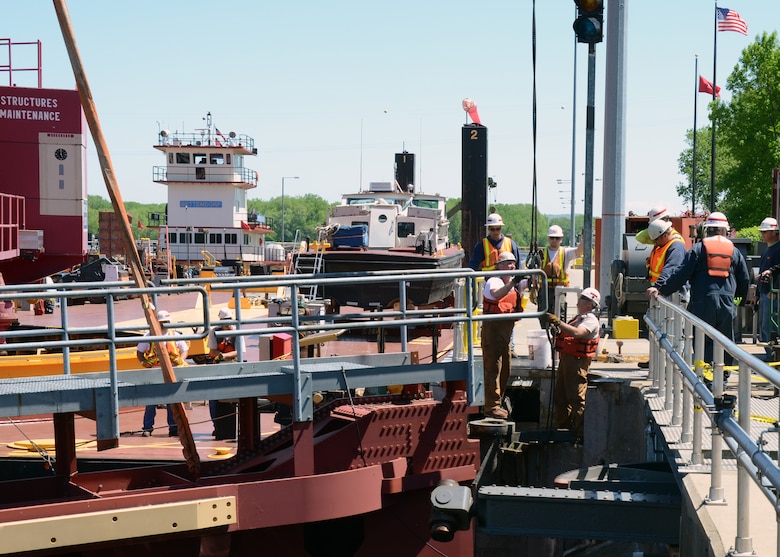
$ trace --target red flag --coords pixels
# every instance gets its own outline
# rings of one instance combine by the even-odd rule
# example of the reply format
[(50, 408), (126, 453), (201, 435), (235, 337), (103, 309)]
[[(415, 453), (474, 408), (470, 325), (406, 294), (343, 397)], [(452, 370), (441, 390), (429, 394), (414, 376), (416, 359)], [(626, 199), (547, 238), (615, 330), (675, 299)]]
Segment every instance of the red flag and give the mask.
[[(698, 91), (701, 92), (707, 93), (712, 96), (713, 90), (713, 83), (707, 80), (700, 75), (699, 78), (699, 87)], [(716, 86), (716, 97), (720, 98), (720, 92), (721, 88), (720, 86)]]
[(481, 121), (477, 110), (477, 106), (476, 102), (469, 98), (467, 98), (462, 101), (462, 107), (468, 114), (471, 118), (473, 123), (481, 125)]
[(241, 228), (245, 230), (252, 230), (252, 229), (246, 222), (242, 221), (241, 222)]
[(747, 36), (748, 34), (748, 28), (747, 24), (739, 15), (736, 11), (725, 8), (717, 7), (717, 27), (718, 31), (734, 31)]
[(139, 229), (143, 230), (147, 229), (146, 228), (143, 224), (141, 220), (140, 219), (137, 221), (137, 225)]

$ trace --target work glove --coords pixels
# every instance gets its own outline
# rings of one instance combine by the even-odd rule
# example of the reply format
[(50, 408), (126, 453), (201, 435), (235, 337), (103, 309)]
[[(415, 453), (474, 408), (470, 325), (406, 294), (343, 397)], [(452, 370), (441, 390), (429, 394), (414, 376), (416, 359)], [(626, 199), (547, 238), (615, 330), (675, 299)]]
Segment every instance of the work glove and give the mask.
[(183, 364), (184, 362), (182, 358), (181, 357), (177, 357), (173, 359), (172, 360), (173, 365), (178, 366), (184, 365)]
[(523, 278), (519, 275), (515, 275), (512, 279), (512, 283), (513, 283), (515, 287), (519, 285), (522, 279)]
[(213, 361), (216, 363), (220, 362), (224, 360), (224, 354), (220, 352), (214, 357)]
[(546, 313), (545, 315), (547, 319), (547, 322), (553, 324), (557, 324), (559, 323), (559, 319), (555, 314), (551, 313)]
[(153, 366), (153, 364), (147, 360), (144, 360), (142, 363), (143, 367), (148, 368), (154, 367)]

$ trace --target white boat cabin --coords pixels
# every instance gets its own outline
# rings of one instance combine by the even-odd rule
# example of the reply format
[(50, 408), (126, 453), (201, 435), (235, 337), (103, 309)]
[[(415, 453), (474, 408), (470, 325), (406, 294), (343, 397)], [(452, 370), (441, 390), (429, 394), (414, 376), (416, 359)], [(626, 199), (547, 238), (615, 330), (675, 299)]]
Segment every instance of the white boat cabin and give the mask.
[(449, 222), (446, 216), (446, 199), (441, 196), (392, 191), (390, 183), (372, 182), (368, 192), (343, 195), (341, 204), (332, 208), (328, 222), (333, 248), (390, 249), (401, 248), (413, 249), (422, 253), (433, 253), (449, 246), (448, 236)]

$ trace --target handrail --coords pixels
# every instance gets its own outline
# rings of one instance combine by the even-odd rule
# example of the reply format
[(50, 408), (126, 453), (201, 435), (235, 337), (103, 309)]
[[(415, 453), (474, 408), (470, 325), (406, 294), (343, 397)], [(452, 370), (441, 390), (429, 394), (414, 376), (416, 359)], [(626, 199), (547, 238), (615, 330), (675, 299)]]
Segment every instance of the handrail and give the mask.
[[(751, 375), (755, 374), (763, 378), (776, 388), (780, 388), (780, 373), (744, 350), (711, 326), (669, 299), (659, 298), (652, 302), (645, 317), (650, 343), (650, 367), (653, 386), (658, 388), (658, 396), (664, 399), (665, 408), (673, 411), (672, 420), (675, 425), (683, 424), (683, 439), (692, 441), (692, 464), (702, 464), (702, 412), (693, 410), (696, 405), (707, 410), (704, 419), (710, 420), (712, 440), (709, 495), (704, 503), (721, 504), (725, 502), (721, 479), (722, 469), (722, 450), (723, 443), (734, 456), (738, 465), (737, 532), (734, 547), (737, 554), (752, 554), (752, 539), (750, 535), (749, 480), (753, 481), (772, 505), (779, 519), (780, 469), (764, 449), (763, 434), (780, 432), (775, 425), (762, 432), (758, 439), (751, 438)], [(736, 408), (739, 418), (734, 417), (734, 397), (723, 393), (724, 354), (730, 354), (739, 372)], [(705, 341), (708, 337), (713, 343), (712, 392), (703, 379), (701, 367), (695, 366), (694, 362), (703, 360)], [(776, 549), (780, 555), (780, 538)]]

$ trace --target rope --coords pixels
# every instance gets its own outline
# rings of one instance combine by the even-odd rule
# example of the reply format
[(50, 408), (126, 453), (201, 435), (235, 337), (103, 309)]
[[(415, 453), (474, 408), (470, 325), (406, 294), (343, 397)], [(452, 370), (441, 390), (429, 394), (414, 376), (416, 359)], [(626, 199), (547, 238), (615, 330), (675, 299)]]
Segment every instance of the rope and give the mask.
[(531, 226), (531, 238), (528, 256), (526, 260), (526, 268), (535, 269), (541, 267), (541, 253), (538, 246), (538, 219), (537, 212), (538, 205), (537, 186), (537, 112), (536, 61), (537, 57), (536, 34), (536, 2), (533, 0), (532, 7), (532, 134), (533, 152), (532, 175), (532, 203)]

